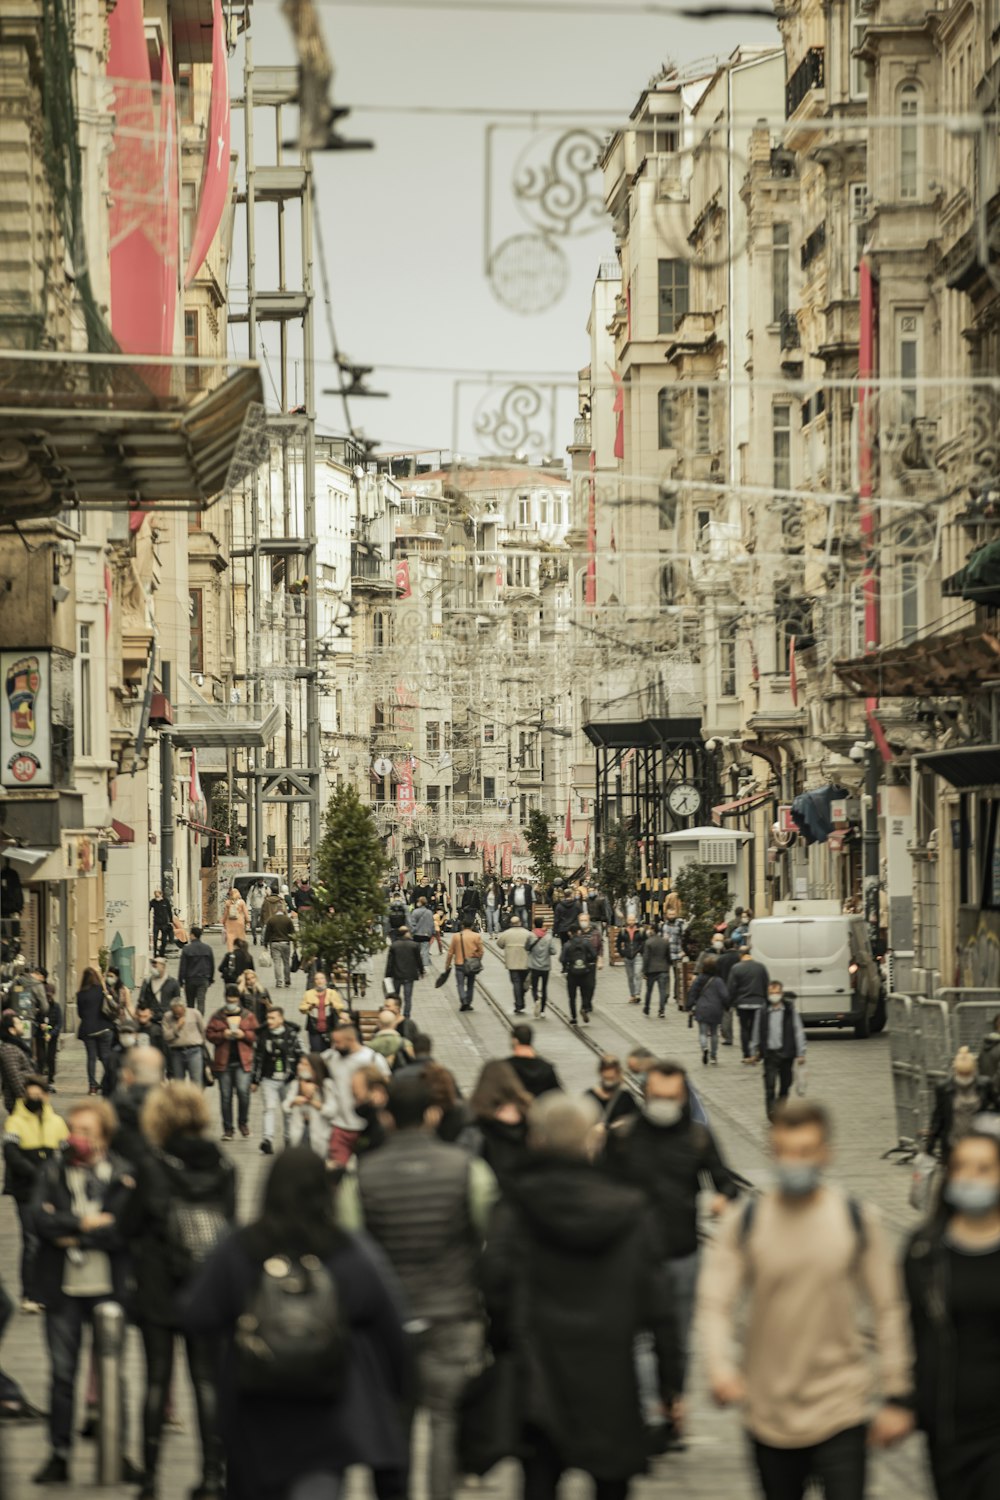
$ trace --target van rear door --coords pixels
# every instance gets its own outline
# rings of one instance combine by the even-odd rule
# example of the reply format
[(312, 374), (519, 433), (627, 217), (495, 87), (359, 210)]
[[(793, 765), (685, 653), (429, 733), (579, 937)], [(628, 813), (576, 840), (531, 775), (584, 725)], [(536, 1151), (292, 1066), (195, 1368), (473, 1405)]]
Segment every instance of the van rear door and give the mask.
[(797, 991), (801, 969), (800, 918), (757, 918), (751, 923), (750, 934), (751, 951), (754, 957), (764, 964), (770, 978), (781, 982), (787, 989)]
[(854, 1006), (849, 967), (852, 957), (848, 922), (840, 918), (800, 920), (800, 973), (797, 988), (799, 1010), (803, 1017), (836, 1014), (849, 1014)]

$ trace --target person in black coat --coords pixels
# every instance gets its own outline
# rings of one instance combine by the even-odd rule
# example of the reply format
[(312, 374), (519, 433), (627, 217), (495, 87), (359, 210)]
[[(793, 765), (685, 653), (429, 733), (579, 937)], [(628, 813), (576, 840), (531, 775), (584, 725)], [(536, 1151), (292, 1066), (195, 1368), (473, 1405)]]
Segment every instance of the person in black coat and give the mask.
[(202, 928), (192, 925), (189, 941), (181, 949), (177, 979), (184, 990), (187, 1004), (204, 1013), (206, 1008), (206, 997), (213, 980), (215, 964), (213, 951), (209, 945), (202, 940)]
[(166, 964), (163, 958), (157, 957), (152, 960), (150, 973), (141, 985), (136, 1009), (145, 1002), (155, 1014), (161, 1015), (181, 993), (180, 985), (177, 979), (166, 973)]
[[(293, 1147), (276, 1156), (267, 1180), (261, 1218), (218, 1245), (182, 1299), (183, 1324), (189, 1336), (222, 1336), (223, 1354), (219, 1383), (221, 1432), (227, 1458), (227, 1500), (286, 1500), (296, 1481), (313, 1475), (341, 1476), (351, 1464), (374, 1469), (379, 1500), (405, 1500), (408, 1456), (399, 1407), (408, 1394), (406, 1336), (395, 1289), (373, 1247), (337, 1227), (324, 1161), (307, 1147)], [(248, 1393), (237, 1384), (232, 1346), (236, 1323), (252, 1299), (265, 1262), (276, 1255), (296, 1259), (305, 1255), (319, 1257), (334, 1280), (349, 1329), (348, 1367), (342, 1395), (309, 1398), (297, 1393)]]
[[(529, 1135), (532, 1155), (497, 1206), (488, 1230), (481, 1275), (495, 1354), (516, 1359), (516, 1451), (524, 1470), (524, 1495), (530, 1500), (554, 1500), (561, 1473), (575, 1467), (594, 1477), (597, 1500), (624, 1500), (632, 1478), (646, 1468), (648, 1447), (636, 1375), (635, 1342), (640, 1333), (653, 1335), (660, 1398), (676, 1423), (680, 1420), (683, 1371), (669, 1284), (657, 1260), (655, 1227), (642, 1191), (611, 1180), (589, 1163), (586, 1152), (598, 1113), (588, 1100), (552, 1092), (534, 1106)], [(530, 1317), (517, 1315), (526, 1303)]]
[(496, 1059), (485, 1064), (469, 1100), (468, 1113), (470, 1122), (459, 1137), (459, 1143), (483, 1158), (492, 1169), (502, 1187), (527, 1159), (527, 1117), (533, 1101), (530, 1093), (525, 1089), (508, 1061)]
[[(139, 1500), (155, 1497), (163, 1425), (171, 1381), (176, 1336), (181, 1327), (178, 1297), (194, 1278), (198, 1265), (183, 1237), (184, 1221), (198, 1215), (208, 1237), (221, 1237), (236, 1218), (236, 1173), (232, 1164), (215, 1143), (205, 1138), (210, 1118), (202, 1089), (188, 1081), (150, 1090), (141, 1106), (140, 1123), (147, 1147), (137, 1173), (136, 1211), (132, 1243), (135, 1277), (132, 1314), (142, 1333), (147, 1373), (143, 1418), (143, 1484)], [(216, 1338), (190, 1336), (184, 1341), (195, 1399), (201, 1443), (202, 1475), (198, 1500), (221, 1500), (223, 1489), (222, 1448), (218, 1430), (216, 1379), (219, 1351)]]
[(996, 1129), (977, 1126), (950, 1149), (940, 1201), (929, 1221), (912, 1236), (904, 1256), (904, 1274), (914, 1340), (917, 1423), (927, 1435), (931, 1470), (938, 1500), (995, 1500), (1000, 1493), (1000, 1429), (996, 1417), (996, 1392), (1000, 1378), (1000, 1141)]
[[(37, 1295), (45, 1308), (46, 1336), (50, 1362), (50, 1458), (36, 1476), (37, 1483), (68, 1483), (72, 1441), (75, 1383), (84, 1327), (92, 1323), (96, 1307), (109, 1300), (125, 1304), (128, 1263), (126, 1243), (135, 1185), (130, 1165), (110, 1150), (116, 1115), (106, 1099), (92, 1099), (76, 1105), (68, 1114), (69, 1134), (64, 1151), (47, 1162), (33, 1196), (34, 1228), (39, 1241), (36, 1264)], [(138, 1471), (126, 1460), (124, 1478), (134, 1482)]]
[(419, 945), (412, 939), (409, 929), (405, 926), (393, 932), (387, 955), (385, 977), (393, 981), (397, 992), (401, 997), (404, 1017), (410, 1017), (412, 1009), (412, 996), (414, 983), (422, 977), (423, 967)]
[(86, 1048), (89, 1094), (96, 1094), (98, 1090), (96, 1067), (99, 1060), (102, 1066), (102, 1086), (109, 1077), (110, 1058), (114, 1037), (114, 1029), (111, 1021), (105, 1013), (105, 1007), (111, 1004), (99, 973), (96, 969), (88, 967), (82, 972), (80, 989), (77, 994), (78, 1036)]
[(998, 1106), (996, 1091), (990, 1081), (978, 1075), (975, 1055), (964, 1046), (954, 1057), (951, 1077), (945, 1082), (936, 1086), (932, 1116), (926, 1146), (928, 1153), (944, 1160), (958, 1138), (979, 1114), (996, 1110)]

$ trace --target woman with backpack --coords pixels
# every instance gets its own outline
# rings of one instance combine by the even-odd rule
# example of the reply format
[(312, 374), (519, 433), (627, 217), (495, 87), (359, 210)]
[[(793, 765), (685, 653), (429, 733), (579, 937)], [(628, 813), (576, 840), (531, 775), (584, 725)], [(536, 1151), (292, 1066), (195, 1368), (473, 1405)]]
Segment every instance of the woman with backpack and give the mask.
[(248, 909), (237, 887), (231, 887), (223, 904), (223, 926), (226, 938), (227, 951), (232, 949), (237, 938), (245, 940), (250, 917)]
[[(135, 1203), (137, 1219), (131, 1244), (135, 1274), (133, 1316), (142, 1334), (147, 1374), (143, 1413), (144, 1473), (139, 1500), (155, 1500), (161, 1440), (172, 1373), (176, 1336), (182, 1329), (178, 1301), (208, 1255), (233, 1227), (236, 1209), (236, 1172), (231, 1162), (208, 1136), (209, 1116), (202, 1089), (190, 1082), (176, 1082), (151, 1090), (141, 1109), (140, 1126), (150, 1148), (139, 1165)], [(196, 1500), (220, 1500), (224, 1492), (222, 1450), (218, 1431), (216, 1381), (219, 1352), (218, 1339), (210, 1334), (187, 1335), (185, 1342), (189, 1370), (195, 1398), (201, 1447), (202, 1481), (192, 1493)]]
[(236, 984), (244, 973), (253, 969), (253, 958), (246, 938), (236, 937), (220, 961), (218, 971), (225, 984)]
[(221, 1429), (227, 1462), (228, 1500), (289, 1500), (298, 1495), (334, 1493), (349, 1466), (362, 1465), (372, 1470), (378, 1500), (403, 1500), (407, 1492), (408, 1447), (401, 1418), (408, 1360), (402, 1313), (394, 1287), (363, 1240), (338, 1228), (324, 1162), (307, 1148), (290, 1148), (275, 1158), (267, 1179), (260, 1218), (218, 1245), (185, 1296), (184, 1321), (189, 1335), (222, 1337), (223, 1356), (219, 1380)]

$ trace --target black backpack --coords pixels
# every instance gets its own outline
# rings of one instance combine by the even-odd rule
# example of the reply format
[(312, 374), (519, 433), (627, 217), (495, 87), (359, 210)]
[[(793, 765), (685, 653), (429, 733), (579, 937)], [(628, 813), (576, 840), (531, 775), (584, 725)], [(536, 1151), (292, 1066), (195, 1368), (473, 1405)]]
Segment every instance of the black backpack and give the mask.
[(171, 1265), (176, 1276), (187, 1280), (231, 1230), (231, 1226), (218, 1203), (197, 1201), (172, 1196), (168, 1206), (166, 1224), (166, 1237)]
[(342, 1394), (347, 1374), (349, 1333), (338, 1289), (329, 1271), (317, 1257), (309, 1254), (296, 1259), (276, 1254), (262, 1264), (260, 1280), (246, 1311), (239, 1317), (234, 1338), (238, 1386), (248, 1392), (332, 1398)]

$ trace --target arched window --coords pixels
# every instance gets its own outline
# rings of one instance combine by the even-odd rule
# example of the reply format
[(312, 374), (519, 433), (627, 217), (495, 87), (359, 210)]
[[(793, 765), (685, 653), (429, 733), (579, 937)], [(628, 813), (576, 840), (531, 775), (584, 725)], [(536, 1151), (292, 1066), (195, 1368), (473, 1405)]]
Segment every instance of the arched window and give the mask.
[(678, 393), (675, 387), (668, 386), (660, 389), (658, 396), (658, 449), (675, 449), (680, 447), (680, 410), (677, 398)]
[(898, 142), (899, 199), (912, 200), (918, 197), (918, 155), (919, 151), (918, 118), (920, 110), (920, 91), (915, 83), (907, 83), (900, 88), (898, 97), (900, 120)]

